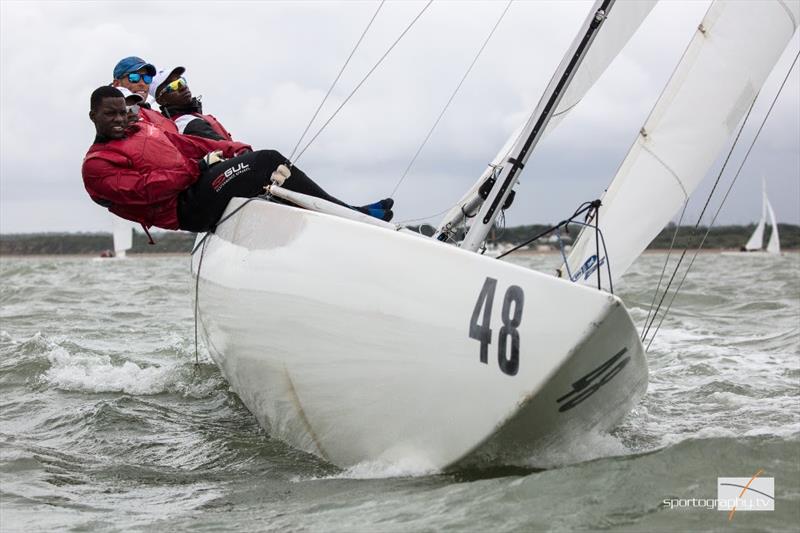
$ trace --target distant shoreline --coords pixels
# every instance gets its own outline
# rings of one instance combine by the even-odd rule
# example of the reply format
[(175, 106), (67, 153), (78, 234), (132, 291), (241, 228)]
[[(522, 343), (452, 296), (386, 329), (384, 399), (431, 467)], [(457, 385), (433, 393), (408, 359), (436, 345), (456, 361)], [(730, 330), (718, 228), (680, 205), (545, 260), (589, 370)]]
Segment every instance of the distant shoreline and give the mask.
[[(47, 255), (86, 257), (98, 256), (113, 249), (113, 240), (110, 233), (52, 233), (40, 234), (0, 234), (0, 257), (42, 256)], [(746, 226), (718, 226), (710, 229), (690, 226), (667, 226), (651, 241), (646, 253), (662, 253), (672, 247), (676, 250), (693, 250), (702, 239), (706, 247), (702, 253), (718, 253), (724, 251), (737, 251), (752, 235), (756, 225)], [(128, 256), (151, 255), (177, 255), (188, 254), (196, 243), (196, 234), (177, 231), (152, 234), (157, 245), (150, 245), (144, 233), (134, 232), (132, 248), (128, 252)], [(496, 234), (490, 235), (489, 242), (500, 249), (527, 242), (534, 236), (547, 231), (549, 226), (536, 225), (511, 227), (497, 230)], [(800, 249), (800, 225), (778, 224), (781, 248), (787, 250)], [(553, 242), (551, 238), (540, 240), (536, 243), (552, 249), (541, 251), (535, 249), (516, 252), (530, 255), (558, 253), (557, 242)], [(575, 235), (564, 235), (566, 245)], [(498, 255), (500, 251), (492, 251), (489, 255)], [(408, 227), (413, 231), (418, 228)]]
[[(37, 254), (13, 254), (1, 253), (0, 260), (4, 258), (55, 258), (72, 259), (85, 258), (108, 259), (113, 261), (115, 258), (107, 258), (94, 254), (82, 254), (78, 253), (62, 254), (51, 253)], [(125, 259), (155, 258), (172, 257), (190, 257), (190, 251), (184, 252), (162, 252), (140, 253), (128, 253)], [(559, 250), (538, 251), (540, 250), (518, 250), (508, 255), (537, 256), (560, 255)], [(725, 252), (739, 252), (739, 250), (727, 248), (700, 249), (699, 254), (719, 254)], [(651, 255), (667, 253), (669, 249), (647, 249), (641, 255)], [(796, 254), (800, 253), (800, 249), (782, 249), (780, 254)], [(494, 257), (496, 252), (488, 252), (484, 254), (490, 257)], [(682, 251), (682, 249), (675, 248), (671, 252)], [(742, 255), (747, 255), (747, 252), (741, 252)], [(693, 253), (696, 250), (688, 250)]]

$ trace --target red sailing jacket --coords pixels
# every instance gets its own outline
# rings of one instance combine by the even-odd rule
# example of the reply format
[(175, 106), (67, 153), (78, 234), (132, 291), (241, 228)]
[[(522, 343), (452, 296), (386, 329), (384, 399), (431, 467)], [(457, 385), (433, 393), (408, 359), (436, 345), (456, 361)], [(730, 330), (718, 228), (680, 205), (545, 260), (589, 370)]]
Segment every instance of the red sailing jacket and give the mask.
[(144, 107), (140, 107), (139, 114), (140, 120), (148, 123), (160, 128), (165, 131), (170, 131), (174, 133), (178, 133), (178, 129), (173, 121), (163, 116), (160, 112), (150, 109)]
[(179, 194), (195, 182), (200, 174), (198, 160), (211, 151), (223, 150), (223, 157), (228, 158), (251, 147), (242, 143), (227, 141), (218, 141), (173, 133), (140, 121), (128, 129), (125, 138), (91, 145), (84, 159), (82, 172), (85, 188), (94, 201), (120, 217), (140, 223), (145, 227), (155, 226), (166, 229), (178, 229), (177, 204)]
[(212, 115), (195, 112), (191, 113), (187, 113), (172, 115), (169, 117), (177, 126), (178, 130), (182, 133), (186, 133), (184, 130), (190, 121), (196, 118), (201, 119), (208, 123), (212, 130), (224, 139), (233, 140), (232, 136), (217, 119)]

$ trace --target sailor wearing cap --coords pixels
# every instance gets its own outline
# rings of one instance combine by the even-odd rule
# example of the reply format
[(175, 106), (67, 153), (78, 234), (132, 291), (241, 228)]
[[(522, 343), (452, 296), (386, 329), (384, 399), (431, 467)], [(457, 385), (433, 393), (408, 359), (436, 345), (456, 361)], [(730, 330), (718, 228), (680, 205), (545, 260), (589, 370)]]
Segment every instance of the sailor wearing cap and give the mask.
[(139, 121), (140, 105), (144, 100), (140, 94), (131, 92), (130, 90), (121, 86), (117, 88), (123, 95), (125, 99), (127, 114), (128, 126), (138, 121)]
[(156, 72), (155, 66), (136, 56), (130, 56), (120, 60), (114, 68), (112, 86), (125, 88), (132, 92), (141, 96), (145, 104), (150, 104), (148, 91)]

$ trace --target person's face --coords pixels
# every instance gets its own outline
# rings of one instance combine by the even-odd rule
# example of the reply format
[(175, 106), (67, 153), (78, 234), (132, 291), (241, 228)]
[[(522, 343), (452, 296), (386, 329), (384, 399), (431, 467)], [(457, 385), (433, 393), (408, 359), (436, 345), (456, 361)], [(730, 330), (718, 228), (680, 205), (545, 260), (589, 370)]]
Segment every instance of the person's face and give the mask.
[(112, 85), (116, 87), (118, 86), (125, 87), (133, 93), (139, 94), (146, 101), (148, 95), (149, 83), (145, 83), (144, 76), (147, 72), (147, 68), (142, 68), (135, 72), (138, 76), (138, 80), (135, 82), (130, 81), (130, 77), (129, 74), (125, 74), (120, 78), (113, 81)]
[(128, 125), (133, 124), (139, 120), (139, 101), (130, 96), (130, 99), (126, 99), (127, 119)]
[(95, 125), (97, 134), (112, 139), (120, 139), (124, 137), (127, 124), (127, 111), (124, 97), (105, 97), (96, 110), (92, 110), (89, 114), (90, 118)]
[(183, 76), (177, 72), (173, 72), (162, 84), (156, 100), (160, 105), (168, 107), (171, 106), (184, 106), (190, 104), (192, 99), (192, 94), (187, 84), (176, 90), (171, 90), (167, 88), (170, 83), (177, 80)]

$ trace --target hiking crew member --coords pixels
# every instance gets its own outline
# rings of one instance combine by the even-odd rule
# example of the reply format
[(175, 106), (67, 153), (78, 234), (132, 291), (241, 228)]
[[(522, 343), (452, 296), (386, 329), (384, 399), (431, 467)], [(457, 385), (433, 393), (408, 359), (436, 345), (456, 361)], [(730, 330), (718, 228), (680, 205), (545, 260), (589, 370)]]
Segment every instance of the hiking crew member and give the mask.
[[(128, 125), (125, 100), (121, 92), (113, 87), (101, 86), (91, 94), (89, 115), (96, 128), (96, 138), (85, 157), (82, 168), (84, 185), (91, 198), (120, 217), (140, 223), (146, 229), (152, 226), (167, 229), (180, 229), (197, 232), (212, 230), (232, 197), (253, 197), (263, 193), (272, 173), (286, 159), (274, 150), (249, 151), (251, 147), (242, 143), (201, 138), (166, 131), (143, 121)], [(352, 207), (329, 195), (295, 166), (284, 184), (286, 189), (324, 199), (346, 207)]]
[[(179, 133), (216, 140), (232, 140), (232, 136), (214, 116), (202, 113), (202, 106), (199, 100), (193, 97), (184, 75), (186, 69), (180, 66), (159, 71), (150, 84), (150, 95), (160, 104), (162, 113), (174, 121)], [(393, 199), (388, 198), (359, 207), (348, 206), (361, 212), (389, 222), (393, 217), (392, 207), (394, 203)], [(320, 188), (316, 193), (308, 193), (314, 196), (323, 197), (324, 192)], [(288, 162), (277, 152), (273, 152), (282, 159), (279, 164)]]
[(157, 126), (162, 129), (169, 131), (178, 132), (177, 128), (173, 122), (151, 108), (151, 103), (155, 103), (155, 99), (150, 96), (149, 89), (156, 73), (155, 66), (136, 56), (130, 56), (119, 61), (115, 67), (113, 73), (114, 79), (111, 85), (118, 88), (124, 88), (141, 97), (143, 101), (139, 105), (139, 119)]
[(218, 140), (233, 140), (231, 135), (213, 115), (203, 114), (202, 104), (198, 98), (194, 98), (183, 75), (186, 69), (181, 66), (159, 71), (154, 77), (149, 89), (149, 94), (160, 106), (161, 114), (174, 122), (179, 133)]

